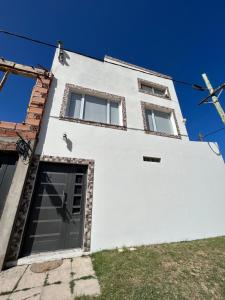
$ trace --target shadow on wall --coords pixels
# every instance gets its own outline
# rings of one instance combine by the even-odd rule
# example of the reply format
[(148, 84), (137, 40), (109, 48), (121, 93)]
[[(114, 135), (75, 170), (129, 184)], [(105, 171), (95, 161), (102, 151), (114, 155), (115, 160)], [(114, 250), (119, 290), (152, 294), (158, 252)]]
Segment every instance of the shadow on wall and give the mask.
[(67, 134), (65, 134), (63, 135), (63, 139), (66, 143), (66, 146), (69, 151), (71, 152), (73, 147), (73, 145), (72, 141), (68, 138)]
[(69, 63), (68, 64), (67, 60), (69, 61), (70, 57), (68, 53), (64, 51), (61, 51), (59, 54), (58, 58), (61, 64), (64, 65), (69, 66)]

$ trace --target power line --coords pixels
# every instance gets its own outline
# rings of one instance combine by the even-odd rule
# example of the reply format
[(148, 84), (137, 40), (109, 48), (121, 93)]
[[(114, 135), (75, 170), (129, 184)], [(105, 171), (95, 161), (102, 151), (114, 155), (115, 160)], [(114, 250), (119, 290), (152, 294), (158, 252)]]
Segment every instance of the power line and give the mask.
[(205, 135), (203, 136), (205, 137), (215, 134), (225, 129), (225, 127), (221, 127), (223, 128), (220, 128)]
[(211, 135), (215, 134), (225, 129), (225, 127), (221, 127), (223, 128), (220, 128), (214, 131), (208, 133), (202, 136), (204, 138)]
[[(1, 33), (15, 37), (39, 44), (50, 47), (55, 49), (59, 47), (58, 46), (50, 43), (39, 40), (26, 36), (18, 34), (3, 30), (0, 30), (0, 34)], [(206, 89), (201, 86), (190, 82), (189, 82), (172, 78), (172, 81), (177, 83), (192, 87), (193, 88), (202, 91)], [(62, 49), (66, 51), (67, 51), (84, 56), (88, 57), (89, 58), (94, 59), (99, 61), (104, 62), (104, 60), (97, 57), (92, 56), (75, 51), (71, 49), (65, 48)], [(129, 68), (128, 66), (120, 66), (122, 67)], [(157, 76), (157, 74), (154, 75)], [(113, 64), (112, 62), (111, 64)]]
[[(2, 33), (19, 38), (24, 39), (28, 41), (36, 43), (53, 48), (58, 48), (58, 46), (53, 44), (42, 41), (25, 36), (10, 32), (2, 30), (0, 30), (0, 33)], [(63, 50), (67, 51), (81, 55), (91, 58), (96, 60), (103, 61), (103, 60), (96, 57), (91, 56), (77, 52), (73, 51), (75, 50), (63, 48)]]
[[(50, 43), (35, 39), (22, 35), (18, 34), (3, 30), (0, 30), (0, 34), (1, 33), (15, 37), (39, 44), (50, 47), (55, 49), (59, 47), (58, 46)], [(199, 85), (189, 82), (183, 80), (179, 80), (172, 78), (172, 81), (177, 83), (192, 87), (193, 88), (197, 90), (202, 91), (206, 90), (207, 89)], [(75, 51), (71, 49), (65, 48), (63, 48), (63, 50), (80, 55), (93, 59), (103, 62), (104, 62), (104, 60), (97, 57), (92, 56)], [(213, 131), (201, 136), (203, 138), (217, 133), (225, 129), (225, 127), (223, 127)], [(140, 130), (142, 129), (132, 128), (128, 128), (131, 129), (136, 130)], [(129, 66), (120, 66), (123, 67), (131, 69)], [(155, 76), (160, 76), (156, 74), (155, 74)], [(114, 64), (114, 63), (109, 62), (109, 63)]]

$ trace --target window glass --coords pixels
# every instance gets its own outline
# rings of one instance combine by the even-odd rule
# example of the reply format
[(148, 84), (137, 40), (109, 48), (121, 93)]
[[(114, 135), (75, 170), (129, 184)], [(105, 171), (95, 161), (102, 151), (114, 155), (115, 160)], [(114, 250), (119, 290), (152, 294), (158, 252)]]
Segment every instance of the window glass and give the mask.
[(110, 124), (119, 125), (119, 103), (117, 102), (112, 102), (114, 101), (110, 102)]
[(163, 89), (155, 88), (154, 86), (153, 90), (154, 88), (154, 94), (162, 96), (166, 95), (165, 94), (165, 90)]
[(142, 84), (141, 82), (141, 90), (153, 95), (160, 96), (168, 97), (167, 92), (167, 87), (159, 86), (149, 83), (150, 84)]
[(142, 84), (141, 85), (141, 89), (147, 92), (152, 94), (153, 92), (153, 91), (152, 87)]
[(146, 114), (147, 124), (149, 130), (154, 131), (154, 127), (153, 123), (152, 112), (151, 110), (146, 110)]
[(155, 122), (156, 126), (156, 130), (159, 132), (170, 134), (173, 134), (173, 131), (171, 122), (170, 117), (170, 113), (168, 113), (160, 111), (154, 111)]
[(84, 120), (109, 124), (118, 125), (120, 124), (119, 112), (120, 106), (120, 102), (112, 101), (94, 96), (81, 94), (71, 93), (68, 105), (66, 112), (66, 116), (73, 118), (80, 118)]
[(81, 101), (82, 95), (73, 93), (71, 93), (69, 106), (68, 109), (67, 116), (73, 118), (78, 118), (80, 117)]
[(94, 96), (86, 95), (85, 98), (84, 115), (84, 119), (87, 120), (91, 121), (107, 123), (107, 101), (105, 100)]

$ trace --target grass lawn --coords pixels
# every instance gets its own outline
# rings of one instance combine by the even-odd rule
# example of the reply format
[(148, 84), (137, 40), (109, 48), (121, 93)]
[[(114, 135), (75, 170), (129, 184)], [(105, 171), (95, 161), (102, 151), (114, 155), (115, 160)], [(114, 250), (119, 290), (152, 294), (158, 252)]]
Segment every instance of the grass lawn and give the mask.
[(82, 300), (97, 299), (95, 300), (106, 299), (120, 300), (127, 299), (142, 299), (186, 299), (190, 300), (197, 299), (225, 299), (225, 237), (216, 238), (187, 242), (138, 247), (136, 251), (123, 250), (125, 252), (119, 252), (116, 250), (99, 252), (92, 255), (93, 265), (100, 282), (102, 295), (96, 298), (84, 297), (78, 298)]

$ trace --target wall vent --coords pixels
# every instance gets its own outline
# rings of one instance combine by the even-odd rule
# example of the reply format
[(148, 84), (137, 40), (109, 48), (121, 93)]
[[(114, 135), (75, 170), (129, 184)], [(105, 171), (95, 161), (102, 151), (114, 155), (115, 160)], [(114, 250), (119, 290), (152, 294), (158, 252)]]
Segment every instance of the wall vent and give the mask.
[(153, 157), (143, 156), (143, 161), (153, 162), (160, 163), (161, 162), (161, 158)]

